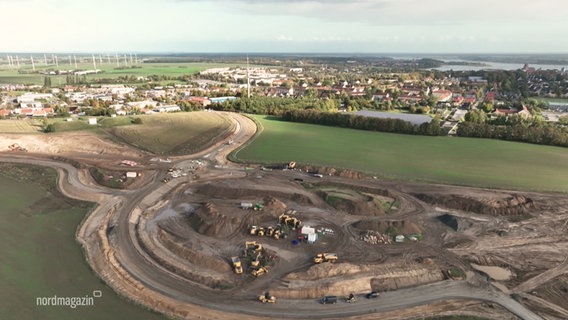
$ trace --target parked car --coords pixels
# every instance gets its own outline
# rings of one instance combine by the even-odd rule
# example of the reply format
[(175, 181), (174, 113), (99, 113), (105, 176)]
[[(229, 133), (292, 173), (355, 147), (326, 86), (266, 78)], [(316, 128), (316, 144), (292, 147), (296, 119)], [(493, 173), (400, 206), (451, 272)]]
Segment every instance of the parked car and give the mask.
[(377, 292), (375, 291), (373, 291), (371, 292), (367, 294), (366, 293), (366, 298), (369, 299), (373, 298), (377, 298), (381, 295)]
[(320, 302), (322, 304), (336, 304), (337, 300), (337, 296), (326, 296), (322, 298), (321, 297)]

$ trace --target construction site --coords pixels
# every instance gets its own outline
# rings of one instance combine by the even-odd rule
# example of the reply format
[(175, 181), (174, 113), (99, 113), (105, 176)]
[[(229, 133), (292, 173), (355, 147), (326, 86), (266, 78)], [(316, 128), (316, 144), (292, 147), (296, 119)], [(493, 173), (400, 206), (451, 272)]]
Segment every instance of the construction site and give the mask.
[(568, 199), (564, 194), (494, 190), (379, 179), (351, 171), (286, 163), (271, 168), (227, 163), (226, 155), (253, 135), (254, 131), (244, 116), (232, 116), (241, 123), (241, 131), (230, 136), (231, 144), (221, 142), (200, 154), (158, 161), (150, 155), (141, 154), (135, 166), (122, 169), (142, 172), (126, 190), (110, 190), (99, 186), (87, 171), (94, 164), (106, 170), (119, 170), (125, 153), (100, 155), (95, 161), (86, 156), (73, 158), (82, 165), (61, 164), (53, 159), (12, 157), (10, 161), (27, 162), (55, 167), (69, 175), (59, 186), (66, 195), (100, 203), (99, 207), (83, 222), (77, 234), (92, 268), (113, 289), (137, 303), (172, 317), (192, 319), (240, 319), (243, 314), (252, 319), (291, 318), (414, 319), (447, 315), (465, 315), (494, 319), (568, 319)]

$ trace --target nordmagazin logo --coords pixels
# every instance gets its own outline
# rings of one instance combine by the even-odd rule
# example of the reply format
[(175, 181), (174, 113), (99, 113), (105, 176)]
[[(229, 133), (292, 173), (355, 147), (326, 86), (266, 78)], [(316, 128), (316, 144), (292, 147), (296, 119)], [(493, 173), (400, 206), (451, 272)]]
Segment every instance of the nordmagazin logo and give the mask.
[(63, 297), (55, 295), (48, 297), (36, 297), (36, 306), (60, 306), (69, 307), (73, 309), (77, 307), (92, 306), (94, 305), (95, 298), (99, 298), (102, 297), (102, 292), (99, 290), (95, 290), (91, 295), (67, 297)]

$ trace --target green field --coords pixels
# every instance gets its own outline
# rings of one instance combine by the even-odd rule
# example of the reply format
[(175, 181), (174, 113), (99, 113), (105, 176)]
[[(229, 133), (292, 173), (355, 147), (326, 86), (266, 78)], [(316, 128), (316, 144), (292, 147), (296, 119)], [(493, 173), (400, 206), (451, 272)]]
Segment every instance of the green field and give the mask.
[[(97, 69), (104, 72), (97, 74), (92, 74), (86, 75), (87, 82), (92, 82), (92, 80), (104, 78), (111, 79), (115, 79), (126, 76), (145, 77), (152, 75), (159, 75), (175, 77), (179, 76), (195, 74), (206, 69), (234, 65), (215, 63), (140, 63), (136, 64), (136, 68), (117, 68), (116, 61), (111, 59), (111, 64), (107, 63), (106, 59), (103, 59), (104, 63), (100, 65), (97, 58)], [(45, 75), (39, 74), (21, 74), (15, 69), (8, 69), (8, 65), (0, 66), (0, 84), (6, 84), (10, 83), (19, 84), (30, 84), (43, 85)], [(75, 66), (68, 63), (60, 63), (57, 68), (53, 65), (47, 67), (36, 63), (36, 71), (47, 70), (74, 70)], [(53, 87), (61, 86), (66, 84), (66, 75), (51, 75), (51, 82)], [(83, 70), (92, 70), (93, 66), (92, 62), (88, 63), (78, 63), (78, 69)], [(31, 65), (27, 65), (21, 64), (21, 70), (28, 71), (32, 70)], [(125, 60), (121, 60), (119, 65), (123, 66)], [(168, 83), (175, 81), (166, 81)]]
[(187, 113), (178, 113), (141, 116), (143, 123), (138, 125), (119, 126), (104, 130), (114, 139), (129, 144), (138, 148), (158, 154), (187, 154), (202, 150), (221, 137), (227, 134), (232, 127), (231, 122), (227, 119), (219, 114), (207, 112), (191, 112)]
[(496, 140), (450, 137), (432, 137), (392, 134), (287, 122), (264, 116), (254, 116), (264, 129), (251, 144), (232, 156), (243, 162), (265, 163), (282, 163), (293, 161), (304, 164), (320, 165), (354, 169), (381, 177), (484, 187), (568, 192), (568, 149), (562, 148)]
[[(14, 167), (10, 165), (0, 164), (0, 202), (2, 206), (0, 210), (0, 254), (1, 258), (0, 271), (0, 319), (28, 320), (37, 319), (70, 320), (85, 319), (164, 319), (164, 317), (131, 304), (117, 295), (99, 279), (94, 274), (85, 261), (81, 248), (74, 238), (77, 226), (91, 207), (91, 204), (71, 200), (63, 197), (53, 189), (56, 174), (54, 170), (35, 167)], [(94, 298), (94, 306), (78, 306), (74, 309), (64, 306), (36, 306), (36, 297), (92, 296), (94, 290), (102, 290), (102, 298)]]

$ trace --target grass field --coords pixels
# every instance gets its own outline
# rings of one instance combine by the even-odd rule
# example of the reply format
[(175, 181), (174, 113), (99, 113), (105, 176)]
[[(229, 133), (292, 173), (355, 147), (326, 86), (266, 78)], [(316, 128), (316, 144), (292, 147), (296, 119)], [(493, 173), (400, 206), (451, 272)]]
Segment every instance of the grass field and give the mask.
[(207, 112), (191, 112), (187, 113), (162, 114), (146, 116), (141, 116), (143, 123), (139, 125), (119, 126), (104, 130), (114, 139), (125, 142), (138, 148), (158, 154), (183, 154), (192, 153), (205, 148), (221, 136), (228, 133), (231, 128), (230, 121), (218, 114)]
[[(0, 217), (3, 221), (0, 225), (0, 254), (1, 258), (0, 271), (0, 319), (13, 320), (51, 319), (55, 320), (94, 319), (165, 319), (163, 317), (133, 305), (117, 295), (95, 276), (85, 261), (81, 248), (74, 238), (76, 229), (83, 217), (90, 209), (90, 204), (67, 199), (53, 191), (56, 173), (52, 170), (35, 167), (14, 167), (0, 163)], [(73, 309), (65, 306), (36, 306), (36, 297), (92, 296), (93, 290), (102, 290), (102, 298), (94, 298), (94, 306), (79, 306)], [(8, 176), (18, 176), (17, 181)]]
[(282, 163), (293, 161), (304, 164), (323, 165), (357, 170), (382, 177), (484, 187), (568, 192), (568, 149), (561, 148), (495, 140), (451, 137), (433, 137), (391, 134), (286, 122), (263, 116), (254, 117), (263, 127), (263, 131), (250, 145), (239, 151), (233, 156), (244, 162), (267, 163)]
[[(122, 76), (146, 77), (152, 75), (162, 75), (175, 77), (185, 75), (190, 75), (206, 69), (225, 66), (235, 66), (216, 63), (140, 63), (136, 64), (136, 68), (127, 68), (123, 69), (117, 68), (115, 59), (109, 65), (105, 59), (103, 59), (104, 63), (100, 65), (97, 59), (97, 69), (104, 71), (98, 74), (90, 74), (86, 76), (88, 82), (94, 79), (108, 78), (109, 79), (115, 79)], [(39, 74), (20, 74), (16, 69), (10, 69), (6, 66), (0, 67), (0, 84), (30, 84), (43, 85), (45, 75)], [(74, 70), (75, 66), (68, 63), (60, 63), (58, 68), (51, 66), (36, 65), (36, 71), (49, 69), (54, 70)], [(66, 75), (52, 75), (51, 82), (54, 87), (66, 84)], [(78, 63), (78, 69), (83, 70), (93, 70), (93, 63)], [(21, 64), (22, 70), (31, 71), (31, 66)], [(120, 60), (120, 65), (124, 66), (124, 60)]]

